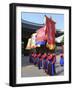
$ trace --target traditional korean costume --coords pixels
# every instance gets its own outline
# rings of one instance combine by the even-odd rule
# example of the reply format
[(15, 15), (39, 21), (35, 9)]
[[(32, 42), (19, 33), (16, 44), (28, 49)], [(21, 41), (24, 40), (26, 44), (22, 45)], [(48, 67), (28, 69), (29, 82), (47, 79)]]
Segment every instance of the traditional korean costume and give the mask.
[(40, 58), (38, 62), (38, 68), (41, 69), (42, 67), (42, 58)]
[(64, 64), (64, 59), (62, 54), (60, 57), (60, 65), (63, 66)]
[(48, 74), (53, 76), (54, 74), (55, 76), (56, 70), (55, 72), (55, 68), (56, 56), (51, 56), (53, 55), (49, 56), (49, 60), (48, 69)]

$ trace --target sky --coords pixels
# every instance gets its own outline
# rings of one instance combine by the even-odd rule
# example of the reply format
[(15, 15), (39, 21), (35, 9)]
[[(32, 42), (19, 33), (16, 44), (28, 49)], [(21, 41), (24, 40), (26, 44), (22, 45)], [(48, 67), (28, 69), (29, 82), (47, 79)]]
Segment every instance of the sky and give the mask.
[(22, 12), (21, 15), (21, 19), (29, 21), (34, 23), (43, 24), (44, 22), (44, 15), (47, 15), (48, 17), (52, 17), (52, 18), (56, 23), (56, 29), (64, 30), (64, 15), (63, 14), (59, 14), (45, 13), (32, 13), (34, 12), (30, 13), (29, 12), (25, 13), (27, 12)]

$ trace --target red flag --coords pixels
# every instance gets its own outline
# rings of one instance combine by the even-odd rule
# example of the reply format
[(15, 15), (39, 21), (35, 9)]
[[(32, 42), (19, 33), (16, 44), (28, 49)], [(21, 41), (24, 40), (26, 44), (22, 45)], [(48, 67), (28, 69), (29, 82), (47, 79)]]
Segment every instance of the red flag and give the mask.
[(49, 17), (45, 16), (46, 20), (46, 28), (47, 40), (48, 45), (50, 49), (53, 49), (55, 45), (55, 31), (56, 33), (55, 26), (55, 22), (51, 19), (53, 18), (47, 18)]
[(36, 41), (45, 41), (46, 39), (45, 31), (46, 29), (45, 30), (46, 26), (43, 26), (43, 27), (37, 30), (37, 34)]

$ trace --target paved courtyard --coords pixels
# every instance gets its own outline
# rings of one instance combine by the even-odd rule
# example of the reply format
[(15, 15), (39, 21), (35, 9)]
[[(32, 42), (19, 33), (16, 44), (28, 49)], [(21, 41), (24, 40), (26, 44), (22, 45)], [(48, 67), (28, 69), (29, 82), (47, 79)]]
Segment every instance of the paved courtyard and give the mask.
[[(22, 62), (21, 73), (21, 77), (33, 77), (44, 76), (48, 76), (48, 73), (47, 75), (43, 69), (41, 69), (39, 70), (37, 66), (33, 66), (35, 65), (29, 63), (29, 56), (22, 56)], [(56, 72), (56, 76), (59, 75), (57, 76), (61, 75), (64, 75), (64, 66), (62, 67), (60, 66), (59, 61), (60, 59), (58, 54), (57, 56), (57, 60), (55, 66)]]

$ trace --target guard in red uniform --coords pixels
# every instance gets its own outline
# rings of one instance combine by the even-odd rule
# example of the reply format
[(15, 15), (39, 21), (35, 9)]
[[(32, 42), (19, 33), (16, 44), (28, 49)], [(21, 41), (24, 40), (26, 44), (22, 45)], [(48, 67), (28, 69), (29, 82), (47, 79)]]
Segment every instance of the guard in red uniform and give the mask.
[(55, 75), (56, 73), (55, 66), (56, 60), (56, 56), (57, 55), (53, 54), (52, 65), (52, 75)]
[(49, 61), (49, 56), (51, 55), (48, 54), (45, 60), (44, 67), (46, 73), (48, 73), (48, 69)]
[(49, 53), (46, 58), (45, 65), (44, 64), (45, 70), (46, 74), (48, 72), (48, 68), (49, 60)]
[(38, 53), (37, 55), (37, 59), (36, 62), (38, 66), (39, 59), (40, 61), (41, 53)]
[(64, 66), (64, 58), (62, 53), (60, 56), (60, 65), (63, 66)]
[(32, 63), (33, 63), (33, 56), (32, 58), (33, 54), (32, 52), (29, 56), (29, 62)]
[(34, 53), (32, 53), (31, 56), (31, 62), (34, 63)]
[(34, 65), (36, 65), (36, 61), (37, 55), (35, 52), (34, 57)]
[(42, 68), (45, 69), (45, 65), (47, 54), (45, 52), (42, 56)]
[(42, 57), (40, 57), (38, 63), (38, 68), (41, 69), (42, 67)]
[(48, 67), (48, 74), (53, 76), (54, 75), (56, 74), (55, 68), (56, 56), (55, 54), (52, 55), (51, 53), (50, 56), (48, 58), (49, 62)]

